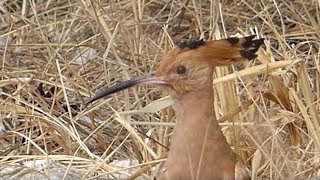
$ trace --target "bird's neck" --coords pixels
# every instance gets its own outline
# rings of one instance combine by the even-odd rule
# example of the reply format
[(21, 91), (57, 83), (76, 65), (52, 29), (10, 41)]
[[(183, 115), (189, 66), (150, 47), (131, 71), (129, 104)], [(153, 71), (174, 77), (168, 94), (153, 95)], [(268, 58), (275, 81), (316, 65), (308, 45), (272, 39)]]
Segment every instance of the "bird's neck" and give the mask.
[[(167, 169), (169, 175), (171, 171), (176, 171), (176, 173), (189, 172), (191, 173), (185, 176), (197, 178), (205, 176), (205, 174), (209, 174), (212, 173), (212, 169), (223, 169), (232, 171), (234, 170), (235, 156), (232, 150), (228, 144), (215, 117), (213, 109), (213, 93), (212, 86), (204, 90), (200, 93), (188, 93), (178, 99), (173, 97), (176, 107), (177, 117), (170, 149), (167, 160), (164, 165), (164, 169)], [(173, 168), (172, 170), (168, 170), (168, 169)]]
[[(179, 99), (175, 99), (177, 118), (174, 131), (173, 139), (173, 143), (178, 143), (184, 142), (183, 144), (193, 143), (192, 147), (194, 146), (195, 149), (205, 144), (211, 143), (213, 145), (219, 143), (225, 143), (225, 138), (217, 121), (213, 108), (213, 92), (212, 87), (205, 90), (200, 93), (195, 93), (191, 92), (183, 96)], [(175, 144), (173, 144), (174, 148)]]
[(213, 110), (213, 92), (211, 88), (200, 93), (196, 93), (192, 92), (186, 94), (178, 99), (174, 99), (176, 107), (177, 120), (176, 121), (176, 127), (180, 128), (195, 125), (200, 128), (203, 127), (208, 127), (209, 125), (213, 127), (217, 127), (219, 126), (215, 116), (215, 114)]

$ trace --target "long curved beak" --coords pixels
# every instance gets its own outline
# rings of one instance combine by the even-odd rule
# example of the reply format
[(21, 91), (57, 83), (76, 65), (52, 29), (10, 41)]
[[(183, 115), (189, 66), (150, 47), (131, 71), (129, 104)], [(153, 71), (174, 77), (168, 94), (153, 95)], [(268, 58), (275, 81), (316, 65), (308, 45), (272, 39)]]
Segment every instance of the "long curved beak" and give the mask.
[(131, 79), (123, 82), (121, 82), (113, 86), (109, 87), (105, 87), (100, 90), (92, 97), (85, 100), (85, 105), (87, 105), (103, 97), (117, 92), (128, 88), (136, 85), (145, 84), (166, 84), (166, 82), (163, 77), (158, 77), (153, 74), (148, 74), (146, 75), (134, 78)]

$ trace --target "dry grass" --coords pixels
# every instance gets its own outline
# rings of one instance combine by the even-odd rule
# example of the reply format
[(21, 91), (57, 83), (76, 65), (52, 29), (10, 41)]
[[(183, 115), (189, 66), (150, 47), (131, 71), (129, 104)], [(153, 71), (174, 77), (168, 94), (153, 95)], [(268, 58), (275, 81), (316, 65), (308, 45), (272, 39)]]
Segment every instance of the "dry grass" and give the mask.
[[(8, 178), (27, 169), (26, 173), (35, 173), (23, 163), (38, 160), (45, 160), (61, 169), (66, 179), (72, 171), (78, 176), (70, 179), (117, 178), (116, 174), (123, 174), (123, 177), (137, 176), (141, 179), (149, 179), (155, 171), (152, 167), (162, 161), (171, 135), (175, 112), (170, 108), (159, 110), (172, 102), (166, 98), (156, 101), (167, 94), (150, 86), (142, 86), (123, 91), (103, 99), (88, 107), (82, 106), (83, 100), (96, 92), (99, 88), (146, 73), (155, 68), (162, 56), (172, 48), (176, 42), (184, 39), (195, 38), (216, 39), (238, 34), (244, 35), (255, 33), (266, 38), (264, 47), (260, 49), (258, 59), (243, 66), (230, 68), (226, 67), (217, 68), (215, 76), (215, 110), (228, 140), (250, 169), (254, 179), (303, 179), (313, 176), (320, 168), (320, 37), (320, 0), (287, 0), (281, 1), (255, 0), (211, 1), (170, 0), (156, 1), (131, 1), (127, 0), (106, 2), (94, 0), (80, 1), (9, 0), (0, 2), (0, 49), (1, 53), (0, 106), (0, 120), (7, 131), (0, 135), (0, 167), (1, 177)], [(121, 168), (114, 166), (110, 162), (124, 159), (137, 160), (134, 165)], [(16, 167), (12, 171), (4, 170), (10, 166)], [(145, 110), (141, 108), (151, 103)]]

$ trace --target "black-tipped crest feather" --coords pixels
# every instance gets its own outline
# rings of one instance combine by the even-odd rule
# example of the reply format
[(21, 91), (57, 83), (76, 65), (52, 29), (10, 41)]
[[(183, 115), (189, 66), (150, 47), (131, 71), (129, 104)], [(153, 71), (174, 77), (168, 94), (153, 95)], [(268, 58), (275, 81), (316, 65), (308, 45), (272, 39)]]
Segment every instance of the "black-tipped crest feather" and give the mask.
[(257, 57), (256, 53), (261, 45), (264, 41), (264, 38), (256, 39), (258, 40), (254, 40), (252, 39), (256, 36), (255, 35), (251, 35), (251, 36), (244, 37), (244, 41), (245, 40), (242, 44), (243, 49), (240, 50), (240, 55), (244, 58), (251, 60)]
[(177, 46), (182, 49), (185, 48), (195, 49), (204, 44), (206, 42), (202, 39), (198, 40), (193, 40), (183, 41)]
[(236, 45), (239, 41), (240, 39), (237, 37), (230, 37), (226, 39), (231, 45)]

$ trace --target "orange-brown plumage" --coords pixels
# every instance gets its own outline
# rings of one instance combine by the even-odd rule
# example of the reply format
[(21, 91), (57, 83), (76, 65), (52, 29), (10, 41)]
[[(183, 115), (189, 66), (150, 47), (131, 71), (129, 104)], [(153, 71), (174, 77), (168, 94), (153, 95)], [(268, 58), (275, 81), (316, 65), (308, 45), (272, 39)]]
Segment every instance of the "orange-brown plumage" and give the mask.
[(104, 96), (138, 84), (157, 84), (167, 88), (175, 103), (177, 114), (177, 119), (167, 160), (161, 167), (156, 176), (157, 179), (240, 179), (249, 179), (245, 168), (237, 158), (228, 144), (220, 128), (213, 110), (213, 72), (215, 66), (233, 64), (245, 60), (250, 60), (256, 57), (256, 52), (263, 42), (263, 39), (253, 40), (254, 36), (249, 36), (242, 38), (230, 38), (219, 40), (206, 42), (201, 40), (195, 41), (183, 42), (179, 47), (175, 48), (165, 56), (157, 69), (151, 74), (124, 82), (109, 88), (104, 88), (93, 97), (87, 100), (86, 104), (90, 103)]

